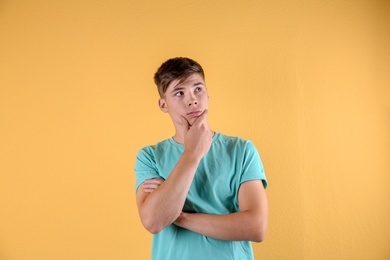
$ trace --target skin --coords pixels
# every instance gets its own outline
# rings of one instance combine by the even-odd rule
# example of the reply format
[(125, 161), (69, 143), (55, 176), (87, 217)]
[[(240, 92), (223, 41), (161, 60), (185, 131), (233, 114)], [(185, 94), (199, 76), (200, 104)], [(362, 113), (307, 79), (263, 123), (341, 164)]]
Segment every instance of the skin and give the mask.
[(193, 74), (184, 81), (175, 80), (170, 83), (164, 97), (159, 100), (159, 106), (162, 111), (169, 114), (175, 127), (175, 134), (173, 138), (176, 142), (184, 144), (184, 151), (169, 177), (164, 181), (160, 179), (151, 179), (144, 182), (137, 191), (136, 199), (141, 221), (147, 230), (154, 234), (158, 233), (167, 226), (173, 223), (179, 226), (212, 238), (226, 240), (245, 240), (260, 242), (264, 240), (268, 223), (268, 205), (266, 195), (261, 181), (257, 180), (245, 182), (240, 187), (238, 197), (240, 211), (235, 213), (218, 215), (182, 212), (186, 197), (200, 161), (210, 148), (214, 132), (210, 129), (207, 119), (209, 99), (204, 80), (199, 74)]

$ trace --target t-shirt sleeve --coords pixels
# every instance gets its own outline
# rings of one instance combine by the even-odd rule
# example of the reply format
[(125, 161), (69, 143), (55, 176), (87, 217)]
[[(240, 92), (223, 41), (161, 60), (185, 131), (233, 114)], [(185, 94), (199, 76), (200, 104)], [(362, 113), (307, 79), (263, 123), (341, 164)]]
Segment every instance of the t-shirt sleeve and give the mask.
[(265, 189), (268, 185), (268, 182), (266, 178), (263, 165), (261, 159), (257, 150), (253, 143), (251, 141), (247, 141), (244, 152), (243, 163), (242, 173), (240, 183), (241, 184), (247, 181), (256, 180), (262, 180), (262, 182)]
[(154, 178), (161, 178), (158, 173), (158, 169), (157, 169), (155, 157), (153, 151), (150, 147), (147, 147), (140, 150), (136, 158), (135, 168), (136, 180), (136, 191), (140, 185), (146, 180)]

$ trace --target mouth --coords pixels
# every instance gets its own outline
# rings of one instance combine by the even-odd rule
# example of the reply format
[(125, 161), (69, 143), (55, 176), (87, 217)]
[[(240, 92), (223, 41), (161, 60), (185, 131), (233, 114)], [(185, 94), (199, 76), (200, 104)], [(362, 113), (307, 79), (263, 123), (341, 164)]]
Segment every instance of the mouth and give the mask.
[(188, 113), (187, 112), (187, 116), (193, 117), (197, 117), (201, 115), (203, 112), (204, 111), (199, 110), (195, 110), (193, 111), (192, 111)]

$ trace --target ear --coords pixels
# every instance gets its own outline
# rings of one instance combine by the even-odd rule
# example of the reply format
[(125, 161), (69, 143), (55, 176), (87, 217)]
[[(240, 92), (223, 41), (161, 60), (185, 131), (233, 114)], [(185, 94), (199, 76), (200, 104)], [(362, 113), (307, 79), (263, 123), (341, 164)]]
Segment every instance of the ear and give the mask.
[(168, 107), (166, 102), (165, 99), (161, 98), (160, 97), (159, 102), (158, 100), (160, 110), (164, 112), (165, 113), (169, 112), (168, 111)]

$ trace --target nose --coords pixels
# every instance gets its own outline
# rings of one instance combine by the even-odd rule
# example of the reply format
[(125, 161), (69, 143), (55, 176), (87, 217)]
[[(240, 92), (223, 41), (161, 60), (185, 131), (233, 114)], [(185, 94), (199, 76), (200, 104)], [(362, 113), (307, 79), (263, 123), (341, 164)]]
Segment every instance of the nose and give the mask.
[(196, 105), (199, 103), (195, 100), (191, 101), (190, 101), (188, 105), (189, 106)]
[(191, 96), (188, 102), (188, 106), (196, 106), (198, 103), (197, 99), (193, 96)]

